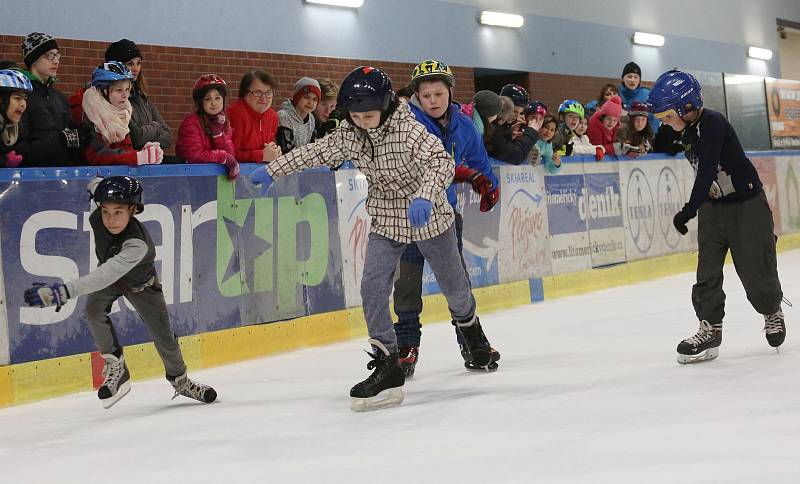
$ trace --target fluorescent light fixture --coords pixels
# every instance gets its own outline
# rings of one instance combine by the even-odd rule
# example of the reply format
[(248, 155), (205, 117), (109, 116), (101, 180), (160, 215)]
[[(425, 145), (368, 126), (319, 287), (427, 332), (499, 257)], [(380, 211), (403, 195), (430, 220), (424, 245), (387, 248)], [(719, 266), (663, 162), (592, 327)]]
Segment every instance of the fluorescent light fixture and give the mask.
[(754, 47), (750, 46), (748, 50), (748, 56), (752, 58), (764, 60), (770, 60), (774, 54), (771, 50), (762, 48)]
[(727, 85), (737, 85), (759, 83), (763, 82), (764, 78), (759, 76), (751, 75), (734, 75), (724, 74), (724, 83)]
[(635, 32), (632, 39), (635, 44), (646, 45), (652, 46), (659, 47), (663, 46), (665, 42), (665, 38), (663, 36), (656, 34), (641, 32)]
[(479, 17), (479, 21), (481, 24), (488, 25), (506, 27), (519, 28), (523, 26), (524, 22), (524, 18), (520, 15), (505, 13), (490, 11), (482, 11)]
[(308, 3), (326, 5), (344, 7), (354, 8), (358, 8), (362, 6), (365, 0), (304, 0)]

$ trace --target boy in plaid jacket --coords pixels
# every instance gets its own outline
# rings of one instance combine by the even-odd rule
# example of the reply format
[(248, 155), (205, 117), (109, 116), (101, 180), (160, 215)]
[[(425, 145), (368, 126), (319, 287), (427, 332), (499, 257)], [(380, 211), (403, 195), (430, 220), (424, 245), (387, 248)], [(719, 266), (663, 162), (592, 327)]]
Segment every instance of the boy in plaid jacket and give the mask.
[(367, 210), (372, 219), (361, 287), (364, 312), (373, 351), (368, 367), (374, 373), (351, 389), (353, 411), (370, 410), (398, 405), (403, 401), (404, 374), (399, 364), (397, 340), (389, 308), (389, 297), (397, 264), (406, 245), (414, 241), (429, 262), (448, 304), (454, 324), (459, 331), (476, 365), (487, 366), (492, 363), (491, 348), (480, 325), (467, 274), (461, 261), (454, 229), (453, 209), (447, 200), (446, 190), (453, 180), (455, 165), (453, 158), (445, 151), (439, 139), (414, 119), (407, 104), (396, 99), (389, 77), (379, 69), (359, 66), (345, 78), (339, 93), (337, 105), (347, 111), (347, 118), (336, 131), (315, 143), (294, 150), (253, 173), (252, 181), (268, 188), (275, 178), (288, 175), (307, 168), (322, 166), (334, 167), (349, 159), (368, 179)]

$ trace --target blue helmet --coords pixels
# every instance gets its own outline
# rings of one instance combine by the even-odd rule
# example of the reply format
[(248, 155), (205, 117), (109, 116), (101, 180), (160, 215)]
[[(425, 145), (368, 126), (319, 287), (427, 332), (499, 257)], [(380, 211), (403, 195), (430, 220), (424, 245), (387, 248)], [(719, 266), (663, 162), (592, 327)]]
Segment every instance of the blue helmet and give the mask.
[(703, 102), (700, 84), (695, 77), (688, 73), (677, 70), (670, 70), (661, 75), (656, 81), (649, 94), (648, 104), (652, 113), (660, 113), (673, 110), (680, 116), (699, 109), (703, 106)]
[(33, 91), (33, 87), (29, 79), (19, 71), (11, 69), (7, 69), (5, 70), (0, 70), (0, 90), (5, 91), (20, 91), (31, 92)]
[(394, 101), (395, 96), (389, 76), (381, 70), (373, 67), (361, 66), (350, 72), (342, 82), (337, 99), (337, 106), (348, 112), (362, 112), (378, 110), (384, 113)]
[(117, 61), (108, 61), (95, 68), (92, 75), (91, 86), (99, 88), (107, 88), (114, 82), (126, 80), (133, 81), (134, 77), (133, 75), (126, 65)]

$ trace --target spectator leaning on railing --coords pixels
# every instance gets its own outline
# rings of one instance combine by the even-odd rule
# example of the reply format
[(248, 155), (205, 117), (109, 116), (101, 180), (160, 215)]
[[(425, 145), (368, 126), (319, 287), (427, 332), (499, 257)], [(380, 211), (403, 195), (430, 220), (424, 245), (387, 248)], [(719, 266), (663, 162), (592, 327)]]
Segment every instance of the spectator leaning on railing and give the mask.
[(16, 152), (16, 147), (19, 137), (19, 122), (26, 108), (28, 95), (33, 89), (29, 79), (17, 70), (3, 69), (0, 73), (0, 168), (16, 168), (22, 163), (22, 156)]
[(258, 69), (246, 73), (241, 80), (238, 93), (239, 99), (228, 109), (228, 115), (233, 131), (233, 139), (236, 159), (240, 162), (270, 162), (280, 156), (281, 152), (275, 141), (279, 121), (278, 116), (271, 107), (274, 91), (276, 85), (272, 77), (266, 71)]
[(284, 101), (278, 113), (279, 119), (279, 125), (276, 136), (276, 141), (284, 154), (296, 147), (304, 146), (314, 140), (315, 128), (315, 120), (313, 113), (318, 104), (321, 94), (319, 83), (314, 79), (304, 77), (295, 82), (292, 98)]
[(24, 158), (20, 167), (66, 166), (80, 164), (83, 160), (82, 155), (91, 132), (71, 122), (68, 103), (65, 95), (53, 87), (60, 63), (61, 54), (56, 39), (44, 33), (33, 32), (27, 35), (22, 44), (22, 52), (25, 64), (29, 70), (23, 71), (32, 83), (33, 90), (28, 97), (28, 104), (20, 123), (20, 134), (17, 151)]
[(196, 110), (185, 118), (181, 124), (176, 145), (176, 154), (189, 163), (218, 163), (224, 165), (227, 171), (228, 179), (233, 180), (239, 175), (239, 164), (235, 157), (235, 150), (232, 139), (232, 130), (225, 113), (225, 101), (227, 93), (227, 85), (223, 78), (214, 74), (204, 74), (195, 83), (192, 90), (192, 95)]
[(158, 142), (162, 149), (166, 149), (172, 146), (171, 134), (170, 129), (158, 110), (150, 101), (147, 95), (147, 83), (142, 70), (143, 57), (139, 48), (132, 40), (122, 39), (109, 45), (105, 53), (105, 61), (118, 61), (126, 65), (133, 75), (133, 80), (131, 92), (129, 99), (133, 109), (129, 125), (131, 140), (134, 149), (140, 149), (150, 142)]

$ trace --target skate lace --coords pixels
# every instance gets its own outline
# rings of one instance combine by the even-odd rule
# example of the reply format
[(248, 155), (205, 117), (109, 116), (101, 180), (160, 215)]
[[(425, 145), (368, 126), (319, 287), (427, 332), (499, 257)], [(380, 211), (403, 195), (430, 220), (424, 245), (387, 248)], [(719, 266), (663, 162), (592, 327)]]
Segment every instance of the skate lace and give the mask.
[(180, 395), (202, 401), (205, 395), (206, 390), (210, 387), (206, 385), (200, 384), (193, 381), (187, 377), (186, 379), (174, 386), (175, 390), (175, 393), (172, 398), (173, 399)]
[(765, 323), (764, 332), (767, 334), (772, 334), (784, 332), (783, 331), (784, 316), (781, 310), (771, 315), (765, 316)]
[(694, 346), (697, 346), (708, 341), (712, 339), (714, 334), (715, 328), (709, 322), (705, 320), (701, 320), (699, 329), (697, 333), (693, 336), (684, 341), (687, 342)]
[(123, 372), (123, 363), (121, 359), (116, 363), (109, 363), (108, 360), (103, 368), (101, 373), (104, 377), (103, 386), (111, 387), (117, 385), (120, 379)]

